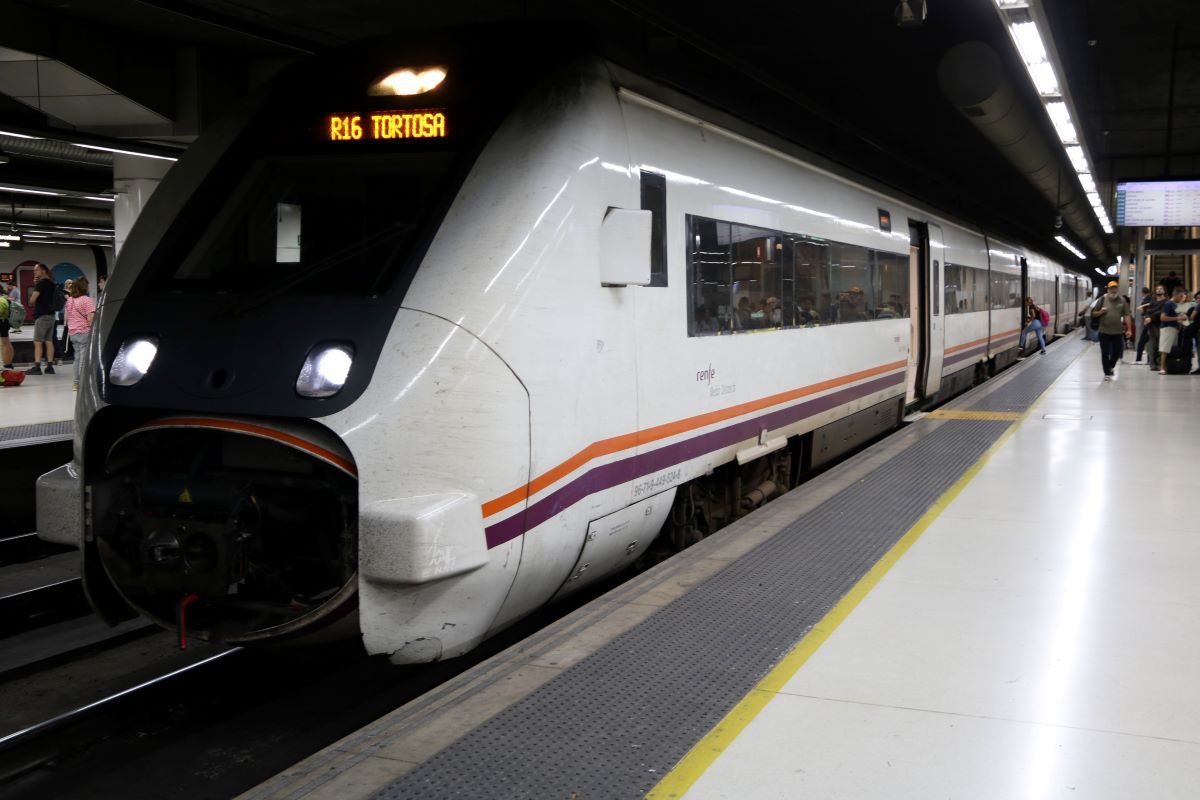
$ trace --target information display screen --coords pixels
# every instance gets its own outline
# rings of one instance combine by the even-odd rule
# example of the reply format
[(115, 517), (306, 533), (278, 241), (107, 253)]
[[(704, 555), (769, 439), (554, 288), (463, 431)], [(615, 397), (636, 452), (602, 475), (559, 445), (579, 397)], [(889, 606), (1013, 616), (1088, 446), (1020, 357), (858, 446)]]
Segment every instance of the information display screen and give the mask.
[(415, 139), (444, 139), (448, 136), (446, 113), (442, 110), (432, 109), (410, 110), (406, 109), (363, 112), (348, 112), (328, 115), (325, 119), (324, 129), (326, 141), (336, 142), (379, 141)]
[(1191, 226), (1200, 225), (1200, 180), (1186, 181), (1131, 182), (1117, 184), (1116, 225), (1137, 227), (1156, 226)]

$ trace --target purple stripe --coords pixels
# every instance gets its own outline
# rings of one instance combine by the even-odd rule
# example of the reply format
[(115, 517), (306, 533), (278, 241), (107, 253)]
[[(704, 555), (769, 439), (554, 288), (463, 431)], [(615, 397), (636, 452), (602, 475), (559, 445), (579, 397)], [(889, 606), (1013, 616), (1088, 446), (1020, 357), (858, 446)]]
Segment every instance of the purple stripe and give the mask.
[(775, 430), (904, 382), (905, 375), (901, 373), (880, 378), (744, 421), (648, 452), (631, 456), (593, 469), (532, 505), (523, 513), (518, 513), (485, 529), (489, 549), (511, 540), (551, 518), (588, 496), (717, 450), (738, 442), (757, 437), (762, 429)]
[(985, 344), (965, 350), (944, 358), (944, 364), (952, 364), (975, 356), (982, 355), (988, 346), (986, 342)]

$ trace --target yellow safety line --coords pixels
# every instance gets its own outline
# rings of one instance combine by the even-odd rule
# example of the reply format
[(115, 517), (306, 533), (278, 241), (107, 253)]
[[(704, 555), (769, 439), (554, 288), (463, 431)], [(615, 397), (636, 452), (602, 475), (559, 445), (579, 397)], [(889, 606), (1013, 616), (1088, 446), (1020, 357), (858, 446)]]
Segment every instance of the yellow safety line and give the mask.
[(926, 417), (937, 419), (980, 420), (995, 421), (1018, 421), (1022, 416), (1021, 412), (1001, 412), (958, 410), (944, 410), (940, 409), (927, 413)]
[[(645, 800), (664, 800), (681, 798), (850, 614), (884, 576), (1017, 430), (1019, 425), (1013, 424), (980, 457), (927, 511), (918, 521), (793, 648), (706, 736), (699, 741), (671, 771), (645, 796)], [(1086, 347), (1024, 413), (1016, 414), (1019, 422), (1031, 414), (1042, 399), (1086, 351)]]

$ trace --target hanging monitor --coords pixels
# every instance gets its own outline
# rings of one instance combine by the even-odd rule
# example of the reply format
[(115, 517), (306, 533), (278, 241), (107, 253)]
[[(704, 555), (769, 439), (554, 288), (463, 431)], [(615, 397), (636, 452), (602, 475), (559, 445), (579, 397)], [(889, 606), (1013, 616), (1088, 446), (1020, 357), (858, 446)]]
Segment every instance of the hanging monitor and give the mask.
[(1200, 226), (1200, 180), (1128, 182), (1117, 184), (1116, 225), (1135, 227), (1164, 226)]

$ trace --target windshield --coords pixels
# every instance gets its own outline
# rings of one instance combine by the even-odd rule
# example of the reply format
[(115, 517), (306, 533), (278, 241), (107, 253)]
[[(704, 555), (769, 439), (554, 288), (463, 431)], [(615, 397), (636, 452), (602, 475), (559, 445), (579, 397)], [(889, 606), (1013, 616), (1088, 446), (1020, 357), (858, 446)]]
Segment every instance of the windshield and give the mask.
[(156, 283), (165, 290), (230, 292), (245, 295), (307, 294), (369, 296), (382, 291), (417, 239), (434, 194), (451, 168), (454, 153), (427, 152), (383, 155), (337, 155), (258, 159), (181, 258), (163, 260)]

